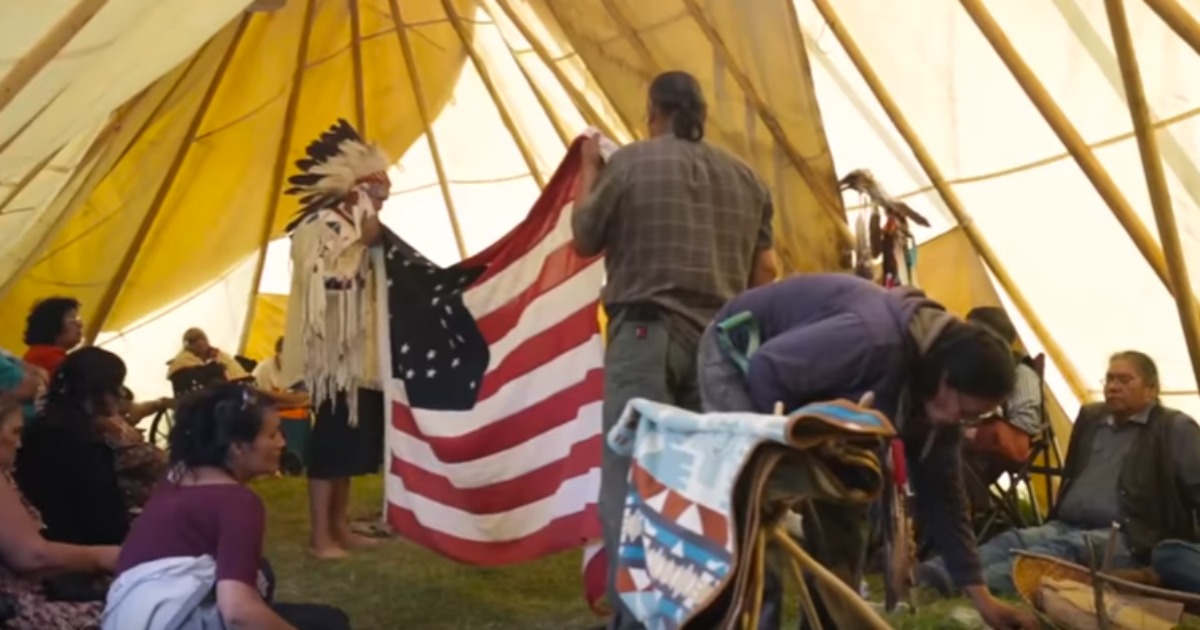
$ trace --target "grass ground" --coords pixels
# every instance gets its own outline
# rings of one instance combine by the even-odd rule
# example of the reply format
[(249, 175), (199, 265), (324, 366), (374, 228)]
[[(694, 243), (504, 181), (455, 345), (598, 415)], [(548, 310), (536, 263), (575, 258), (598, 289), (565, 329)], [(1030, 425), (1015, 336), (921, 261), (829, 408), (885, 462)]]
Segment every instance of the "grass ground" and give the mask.
[[(457, 564), (403, 540), (388, 541), (379, 548), (336, 562), (317, 562), (305, 554), (308, 527), (306, 489), (302, 478), (264, 480), (255, 487), (267, 504), (269, 513), (267, 552), (279, 577), (277, 597), (280, 601), (323, 603), (338, 606), (350, 614), (355, 630), (460, 630), (585, 630), (601, 623), (587, 608), (582, 595), (579, 551), (569, 552), (524, 565), (499, 569), (483, 569)], [(898, 616), (892, 620), (895, 627), (906, 630), (958, 630), (970, 627), (951, 616), (964, 602), (951, 600), (922, 607), (919, 614)], [(352, 510), (356, 516), (379, 510), (382, 493), (380, 477), (368, 477), (355, 482)], [(797, 627), (790, 621), (785, 628)]]

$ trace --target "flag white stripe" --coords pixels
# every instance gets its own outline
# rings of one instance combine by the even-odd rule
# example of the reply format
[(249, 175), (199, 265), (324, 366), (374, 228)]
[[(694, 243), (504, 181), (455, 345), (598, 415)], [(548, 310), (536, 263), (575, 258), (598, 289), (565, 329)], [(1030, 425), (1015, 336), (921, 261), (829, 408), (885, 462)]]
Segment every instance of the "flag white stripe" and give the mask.
[[(423, 434), (430, 437), (450, 438), (465, 435), (543, 401), (572, 386), (584, 381), (589, 371), (603, 367), (603, 354), (600, 335), (597, 333), (581, 344), (555, 357), (550, 361), (505, 384), (491, 396), (480, 402), (470, 411), (439, 411), (423, 409), (412, 409), (413, 416)], [(387, 397), (401, 404), (407, 402), (402, 380), (386, 378)]]
[(523, 538), (544, 528), (555, 519), (582, 512), (589, 503), (594, 503), (599, 492), (600, 468), (594, 468), (584, 474), (564, 480), (556, 494), (502, 513), (479, 515), (441, 504), (425, 497), (409, 492), (397, 475), (387, 475), (386, 495), (392, 505), (412, 512), (423, 528), (470, 541), (485, 542), (503, 542)]
[(555, 287), (537, 297), (523, 309), (516, 325), (499, 340), (494, 340), (490, 345), (490, 357), (488, 371), (496, 369), (504, 359), (524, 342), (559, 324), (564, 317), (574, 314), (580, 309), (595, 303), (604, 277), (604, 268), (602, 262), (596, 261)]
[(553, 429), (536, 435), (513, 447), (485, 457), (458, 463), (443, 463), (428, 443), (389, 426), (388, 443), (394, 456), (404, 462), (445, 479), (454, 487), (464, 489), (478, 488), (505, 482), (566, 458), (573, 447), (594, 437), (601, 422), (602, 401), (595, 401), (580, 408), (574, 419)]
[(562, 209), (555, 227), (517, 261), (512, 263), (482, 284), (468, 289), (464, 294), (463, 303), (477, 320), (489, 314), (507, 303), (509, 299), (521, 293), (537, 280), (541, 265), (531, 265), (526, 261), (545, 261), (549, 255), (570, 242), (573, 238), (570, 223), (573, 204), (568, 204)]

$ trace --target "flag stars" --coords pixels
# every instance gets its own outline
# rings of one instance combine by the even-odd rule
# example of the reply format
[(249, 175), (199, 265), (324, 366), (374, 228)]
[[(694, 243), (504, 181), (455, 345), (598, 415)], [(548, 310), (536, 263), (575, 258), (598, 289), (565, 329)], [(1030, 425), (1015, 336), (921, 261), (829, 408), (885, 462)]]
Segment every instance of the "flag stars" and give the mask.
[(405, 378), (408, 379), (412, 379), (415, 375), (415, 371), (411, 369), (408, 369), (405, 373)]
[(451, 362), (451, 366), (452, 368), (457, 367), (459, 366), (460, 362), (459, 358), (455, 357)]
[(477, 382), (475, 381), (471, 381), (469, 385), (472, 390), (476, 389), (477, 385)]
[(409, 351), (410, 347), (408, 343), (404, 343), (401, 347), (400, 350), (401, 354), (407, 354)]
[(437, 370), (432, 368), (426, 370), (426, 378), (432, 378), (437, 374)]
[(440, 297), (436, 296), (432, 298), (431, 303), (431, 304), (435, 306), (439, 304), (440, 300)]
[(427, 360), (431, 360), (435, 358), (436, 354), (436, 350), (430, 349), (426, 354), (426, 356)]

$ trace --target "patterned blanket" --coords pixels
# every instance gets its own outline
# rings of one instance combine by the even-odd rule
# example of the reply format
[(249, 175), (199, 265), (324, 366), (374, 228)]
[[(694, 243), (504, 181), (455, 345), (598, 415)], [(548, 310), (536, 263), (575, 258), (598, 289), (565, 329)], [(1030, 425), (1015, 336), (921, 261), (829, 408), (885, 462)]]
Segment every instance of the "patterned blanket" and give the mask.
[[(608, 437), (611, 447), (632, 457), (617, 571), (617, 590), (624, 603), (649, 630), (672, 630), (686, 626), (708, 608), (735, 609), (744, 603), (744, 592), (745, 577), (738, 578), (739, 562), (767, 504), (792, 505), (803, 499), (830, 499), (867, 502), (875, 498), (884, 486), (876, 451), (895, 433), (885, 416), (842, 400), (810, 405), (784, 416), (741, 413), (698, 414), (640, 398), (631, 401)], [(717, 627), (717, 619), (730, 619), (736, 611), (718, 610), (693, 626)], [(713, 606), (724, 593), (722, 606)]]

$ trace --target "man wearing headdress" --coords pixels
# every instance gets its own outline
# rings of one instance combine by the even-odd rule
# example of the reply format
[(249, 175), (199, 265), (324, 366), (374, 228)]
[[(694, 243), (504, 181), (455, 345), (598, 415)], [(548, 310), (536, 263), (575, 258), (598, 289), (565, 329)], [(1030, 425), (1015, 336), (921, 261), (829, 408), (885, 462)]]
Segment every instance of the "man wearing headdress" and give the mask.
[(311, 395), (315, 421), (309, 441), (308, 475), (310, 480), (311, 552), (321, 558), (344, 557), (347, 549), (369, 545), (371, 541), (351, 532), (347, 515), (351, 477), (378, 472), (383, 456), (383, 400), (377, 355), (376, 287), (384, 279), (382, 264), (373, 259), (372, 250), (384, 237), (378, 214), (390, 193), (389, 160), (377, 147), (369, 144), (343, 119), (307, 147), (307, 156), (296, 163), (302, 172), (288, 179), (293, 186), (286, 192), (300, 196), (302, 208), (288, 228), (291, 237), (292, 283), (289, 299), (281, 374), (286, 383), (303, 383)]

